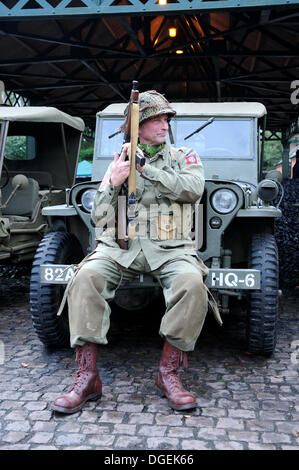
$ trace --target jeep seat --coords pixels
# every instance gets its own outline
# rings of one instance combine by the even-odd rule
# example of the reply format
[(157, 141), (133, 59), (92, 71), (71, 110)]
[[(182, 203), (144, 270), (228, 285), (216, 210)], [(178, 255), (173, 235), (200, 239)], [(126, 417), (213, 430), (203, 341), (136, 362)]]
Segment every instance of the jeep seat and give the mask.
[(11, 177), (15, 176), (19, 174), (24, 174), (28, 178), (32, 178), (36, 180), (38, 182), (40, 189), (48, 189), (52, 187), (53, 185), (53, 180), (52, 176), (49, 172), (43, 171), (27, 171), (29, 170), (24, 171), (23, 169), (19, 171), (9, 171), (9, 176)]
[[(18, 189), (13, 197), (9, 203), (6, 207), (2, 209), (2, 214), (7, 217), (21, 216), (19, 220), (23, 219), (23, 217), (29, 218), (29, 219), (33, 218), (36, 206), (39, 200), (39, 185), (37, 181), (31, 178), (28, 178), (28, 186), (23, 189)], [(2, 203), (5, 204), (13, 190), (12, 179), (11, 177), (8, 183), (2, 190)], [(17, 222), (18, 217), (16, 217)]]

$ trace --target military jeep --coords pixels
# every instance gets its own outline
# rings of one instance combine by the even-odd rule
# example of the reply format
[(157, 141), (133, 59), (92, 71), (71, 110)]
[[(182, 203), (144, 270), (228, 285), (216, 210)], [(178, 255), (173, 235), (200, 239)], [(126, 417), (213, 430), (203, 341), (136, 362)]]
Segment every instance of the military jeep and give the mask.
[(49, 218), (42, 213), (42, 207), (61, 204), (65, 201), (66, 189), (74, 184), (74, 179), (84, 126), (82, 119), (72, 117), (54, 108), (40, 107), (13, 107), (2, 105), (0, 111), (0, 264), (23, 264), (32, 262), (36, 249), (46, 233), (66, 229), (62, 218), (58, 217)]
[[(272, 172), (263, 177), (262, 165), (263, 143), (261, 130), (265, 129), (266, 109), (261, 103), (172, 103), (178, 115), (171, 121), (171, 136), (176, 147), (184, 146), (195, 148), (204, 165), (206, 181), (204, 195), (196, 208), (193, 226), (193, 235), (198, 253), (211, 271), (206, 282), (217, 302), (222, 315), (229, 313), (231, 300), (243, 301), (247, 306), (247, 350), (259, 354), (271, 354), (275, 348), (278, 304), (278, 258), (274, 235), (274, 220), (282, 215), (273, 202), (281, 192), (278, 172)], [(42, 212), (51, 220), (60, 217), (64, 218), (66, 230), (47, 234), (38, 248), (32, 274), (31, 307), (34, 325), (41, 341), (48, 346), (60, 346), (68, 342), (67, 306), (60, 318), (56, 314), (67, 281), (72, 277), (74, 269), (68, 262), (80, 245), (85, 255), (92, 251), (95, 245), (95, 230), (91, 223), (90, 216), (94, 195), (116, 150), (121, 148), (123, 135), (115, 133), (122, 122), (125, 105), (114, 104), (97, 114), (94, 156), (91, 181), (73, 186), (64, 205), (45, 207)], [(128, 310), (140, 309), (151, 303), (155, 295), (161, 293), (158, 286), (146, 276), (141, 276), (134, 283), (120, 287), (114, 300), (117, 305)]]

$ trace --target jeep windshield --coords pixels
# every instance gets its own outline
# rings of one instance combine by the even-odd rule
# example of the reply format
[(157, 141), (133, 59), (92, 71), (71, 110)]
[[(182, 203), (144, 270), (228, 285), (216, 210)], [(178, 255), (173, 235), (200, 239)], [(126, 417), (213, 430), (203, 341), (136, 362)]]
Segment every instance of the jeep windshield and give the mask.
[[(171, 123), (172, 130), (176, 147), (186, 146), (194, 148), (203, 160), (213, 158), (230, 159), (232, 158), (249, 159), (253, 158), (252, 138), (253, 130), (253, 121), (250, 119), (241, 119), (237, 120), (229, 119), (216, 119), (209, 125), (186, 140), (183, 140), (202, 125), (206, 123), (208, 119), (184, 119), (176, 118)], [(122, 133), (116, 133), (123, 121), (120, 119), (102, 119), (101, 140), (96, 145), (96, 158), (112, 157), (115, 151), (120, 150), (122, 145), (123, 137)], [(110, 134), (114, 137), (109, 138)]]
[[(96, 139), (95, 146), (95, 157), (97, 158), (110, 157), (109, 160), (114, 157), (114, 152), (118, 151), (118, 153), (121, 149), (123, 141), (123, 133), (119, 133), (117, 132), (123, 122), (123, 119), (102, 119), (101, 124), (100, 133), (101, 137), (100, 141)], [(110, 138), (108, 137), (114, 135)]]
[(196, 133), (189, 138), (185, 140), (185, 138), (201, 126), (207, 122), (207, 119), (198, 120), (176, 119), (174, 128), (175, 142), (177, 147), (185, 146), (194, 148), (203, 160), (211, 158), (252, 158), (253, 149), (252, 148), (252, 119), (235, 120), (229, 119), (216, 119), (210, 124), (200, 131)]

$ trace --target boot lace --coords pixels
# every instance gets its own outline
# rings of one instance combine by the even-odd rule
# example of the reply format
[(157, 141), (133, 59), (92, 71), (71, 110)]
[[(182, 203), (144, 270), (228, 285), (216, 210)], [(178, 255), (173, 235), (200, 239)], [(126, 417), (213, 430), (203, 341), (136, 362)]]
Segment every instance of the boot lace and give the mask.
[(175, 350), (170, 353), (169, 361), (166, 367), (166, 372), (169, 383), (169, 388), (171, 392), (175, 392), (184, 390), (180, 377), (178, 374), (178, 370), (181, 364), (182, 364), (184, 368), (187, 368), (187, 354), (179, 350), (175, 351)]
[(86, 381), (86, 375), (90, 370), (87, 359), (83, 353), (82, 349), (83, 348), (79, 347), (76, 350), (76, 356), (75, 360), (78, 365), (78, 369), (76, 373), (75, 379), (73, 384), (70, 388), (69, 391), (70, 393), (73, 389), (76, 393), (76, 391), (80, 391), (82, 387)]

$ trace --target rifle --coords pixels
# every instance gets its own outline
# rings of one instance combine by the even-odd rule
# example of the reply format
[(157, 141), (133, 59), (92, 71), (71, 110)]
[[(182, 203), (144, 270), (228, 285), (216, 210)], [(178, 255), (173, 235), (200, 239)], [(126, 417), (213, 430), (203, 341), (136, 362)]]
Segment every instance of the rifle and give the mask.
[(139, 120), (139, 98), (138, 83), (137, 81), (133, 81), (126, 119), (122, 127), (124, 133), (123, 144), (130, 142), (131, 144), (129, 155), (128, 157), (130, 161), (130, 173), (127, 181), (123, 183), (118, 201), (118, 213), (117, 242), (120, 248), (127, 250), (128, 248), (128, 241), (134, 238), (136, 226), (136, 219), (137, 215), (136, 211), (137, 207), (136, 202), (136, 165), (144, 166), (145, 162), (145, 158), (141, 155), (136, 153), (136, 149), (138, 140)]

